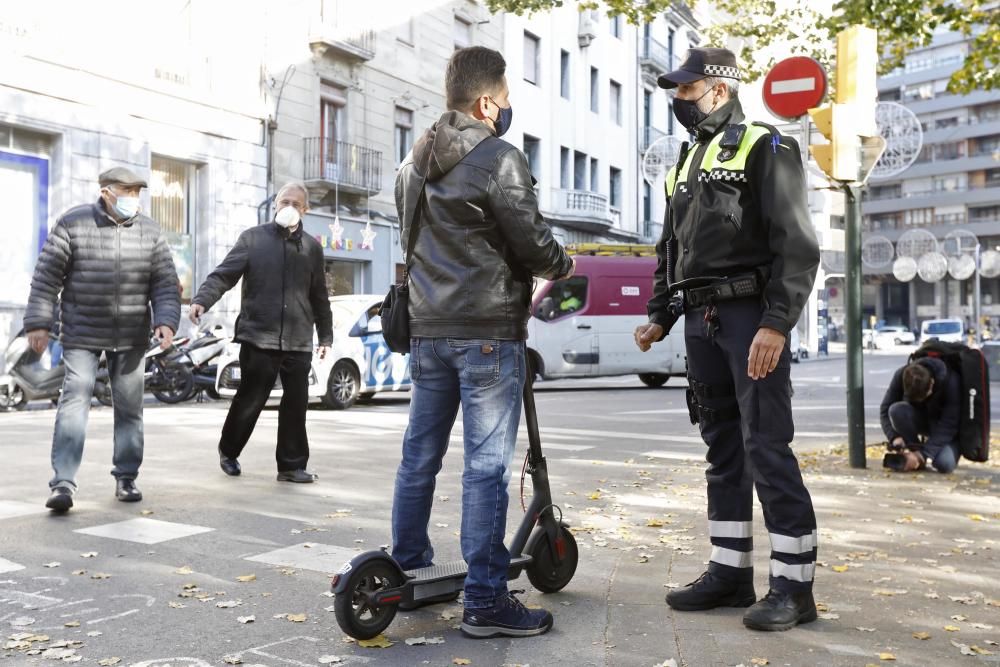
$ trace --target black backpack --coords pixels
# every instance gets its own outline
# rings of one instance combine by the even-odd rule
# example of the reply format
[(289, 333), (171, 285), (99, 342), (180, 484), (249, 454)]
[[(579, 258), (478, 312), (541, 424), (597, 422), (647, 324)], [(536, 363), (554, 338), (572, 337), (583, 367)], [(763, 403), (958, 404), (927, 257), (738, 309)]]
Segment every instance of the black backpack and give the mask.
[(910, 362), (927, 357), (939, 358), (946, 363), (951, 370), (959, 374), (962, 388), (962, 398), (960, 405), (959, 446), (962, 456), (972, 461), (983, 462), (988, 461), (990, 438), (990, 389), (988, 373), (988, 365), (982, 351), (959, 343), (930, 340), (924, 344), (910, 356)]

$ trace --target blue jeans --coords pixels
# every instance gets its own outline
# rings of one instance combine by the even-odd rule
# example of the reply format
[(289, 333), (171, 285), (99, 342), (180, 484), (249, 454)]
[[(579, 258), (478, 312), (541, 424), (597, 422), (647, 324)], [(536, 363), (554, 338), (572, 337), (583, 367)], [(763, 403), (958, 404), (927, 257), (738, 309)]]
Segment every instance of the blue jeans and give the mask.
[(490, 608), (506, 594), (510, 555), (504, 543), (510, 472), (521, 411), (522, 394), (526, 375), (524, 342), (483, 339), (415, 338), (411, 340), (410, 369), (413, 384), (408, 426), (403, 440), (402, 459), (396, 477), (392, 516), (393, 556), (405, 571), (432, 565), (434, 552), (427, 534), (437, 474), (440, 470), (460, 405), (463, 413), (464, 461), (461, 536), (461, 550), (468, 567), (464, 590), (464, 603), (467, 608)]
[[(56, 417), (51, 457), (54, 476), (49, 484), (50, 488), (61, 487), (77, 489), (75, 478), (81, 463), (90, 407), (101, 351), (82, 349), (64, 349), (63, 358), (66, 369)], [(144, 348), (114, 352), (106, 351), (114, 411), (114, 447), (112, 475), (120, 479), (136, 479), (143, 456), (143, 438)]]

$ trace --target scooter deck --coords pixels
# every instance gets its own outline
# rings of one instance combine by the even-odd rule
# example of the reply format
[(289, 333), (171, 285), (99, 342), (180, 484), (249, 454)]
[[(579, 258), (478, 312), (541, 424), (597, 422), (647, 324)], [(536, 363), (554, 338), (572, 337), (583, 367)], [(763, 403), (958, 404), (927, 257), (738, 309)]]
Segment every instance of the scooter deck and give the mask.
[[(421, 584), (426, 584), (449, 579), (464, 578), (467, 572), (467, 563), (463, 560), (457, 560), (428, 567), (405, 571), (405, 575)], [(525, 555), (511, 558), (510, 569), (519, 571), (531, 563), (532, 557)]]

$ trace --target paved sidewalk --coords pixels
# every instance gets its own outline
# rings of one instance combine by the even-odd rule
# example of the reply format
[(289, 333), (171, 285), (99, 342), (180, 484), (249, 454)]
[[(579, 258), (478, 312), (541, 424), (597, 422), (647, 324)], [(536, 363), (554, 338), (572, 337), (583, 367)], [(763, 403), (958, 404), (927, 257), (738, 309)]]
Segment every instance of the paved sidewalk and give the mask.
[[(760, 633), (743, 629), (740, 610), (730, 609), (694, 613), (670, 611), (661, 600), (666, 588), (691, 582), (703, 569), (708, 552), (701, 462), (662, 467), (634, 461), (610, 476), (598, 500), (583, 498), (572, 520), (586, 529), (579, 536), (585, 553), (610, 549), (621, 550), (608, 592), (609, 624), (605, 645), (607, 665), (686, 665), (692, 667), (723, 665), (948, 665), (1000, 663), (1000, 498), (1000, 463), (962, 464), (955, 474), (890, 474), (881, 470), (881, 450), (869, 448), (867, 470), (850, 470), (843, 447), (799, 456), (818, 513), (820, 544), (815, 593), (822, 619), (785, 633)], [(755, 535), (758, 596), (766, 592), (767, 538), (758, 506)], [(994, 448), (1000, 443), (1000, 434), (994, 434)]]

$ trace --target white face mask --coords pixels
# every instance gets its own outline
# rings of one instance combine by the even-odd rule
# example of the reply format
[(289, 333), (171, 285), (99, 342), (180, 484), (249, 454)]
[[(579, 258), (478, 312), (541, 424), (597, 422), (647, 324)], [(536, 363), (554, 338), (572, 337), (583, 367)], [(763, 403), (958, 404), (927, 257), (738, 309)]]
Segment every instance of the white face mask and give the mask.
[(286, 228), (292, 228), (300, 222), (300, 216), (297, 210), (291, 206), (286, 206), (278, 211), (275, 216), (275, 222), (280, 226)]

